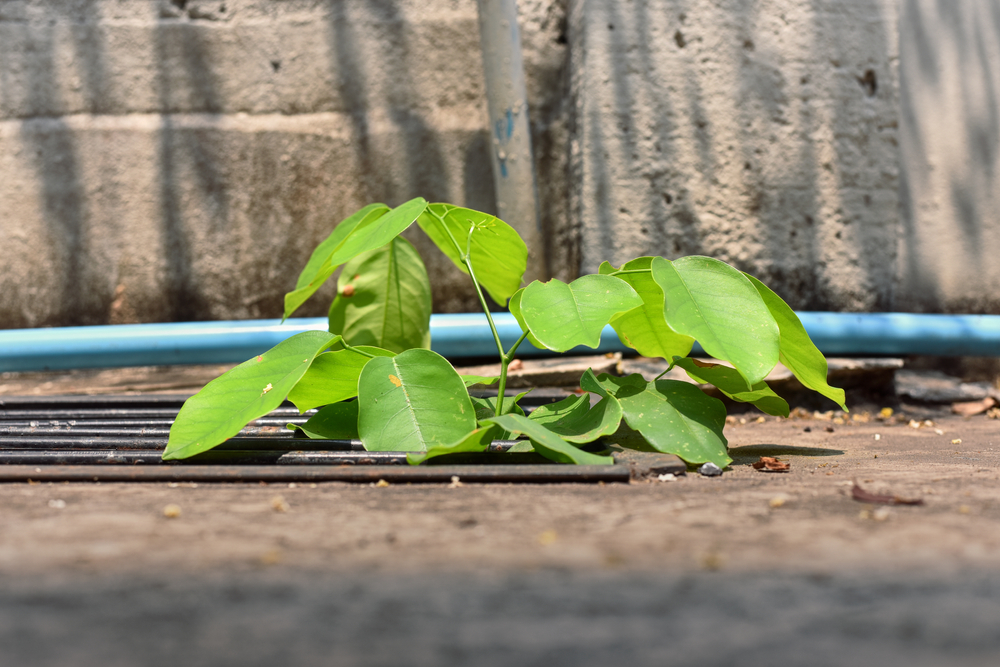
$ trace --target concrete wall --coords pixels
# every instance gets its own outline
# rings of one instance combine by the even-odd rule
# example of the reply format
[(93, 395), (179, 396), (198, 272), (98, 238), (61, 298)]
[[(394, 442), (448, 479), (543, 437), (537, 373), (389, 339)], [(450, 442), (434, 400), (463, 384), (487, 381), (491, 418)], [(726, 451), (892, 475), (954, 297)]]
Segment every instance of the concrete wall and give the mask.
[[(489, 158), (476, 6), (466, 0), (186, 0), (0, 0), (0, 248), (0, 327), (281, 316), (282, 293), (290, 289), (312, 249), (340, 219), (373, 200), (395, 205), (417, 195), (489, 210), (495, 206)], [(565, 43), (560, 2), (525, 3), (525, 52), (544, 194), (543, 225), (556, 238), (565, 215), (565, 114), (561, 109)], [(466, 279), (415, 233), (434, 280), (437, 310), (460, 310), (476, 305)], [(575, 273), (572, 242), (555, 246), (556, 262)], [(332, 293), (329, 288), (299, 313), (322, 316)]]
[[(475, 1), (454, 0), (0, 0), (0, 327), (273, 317), (311, 250), (335, 222), (371, 200), (396, 204), (416, 195), (492, 210), (494, 203)], [(847, 310), (913, 309), (1000, 312), (1000, 229), (992, 220), (1000, 190), (997, 143), (1000, 133), (1000, 24), (995, 3), (980, 0), (519, 0), (548, 269), (562, 279), (643, 254), (711, 254), (762, 277), (797, 308)], [(464, 278), (414, 233), (431, 271), (439, 312), (476, 307)], [(299, 314), (323, 315), (329, 288)]]
[(604, 258), (616, 264), (640, 254), (716, 256), (760, 277), (799, 309), (880, 310), (891, 307), (898, 218), (896, 27), (895, 3), (878, 0), (651, 0), (635, 2), (584, 1), (575, 5), (571, 25), (578, 121), (574, 147), (578, 214), (583, 230), (582, 267), (593, 271)]
[(952, 0), (948, 2), (905, 0), (901, 18), (901, 164), (903, 212), (901, 222), (897, 307), (906, 310), (940, 312), (1000, 313), (1000, 4), (990, 0)]

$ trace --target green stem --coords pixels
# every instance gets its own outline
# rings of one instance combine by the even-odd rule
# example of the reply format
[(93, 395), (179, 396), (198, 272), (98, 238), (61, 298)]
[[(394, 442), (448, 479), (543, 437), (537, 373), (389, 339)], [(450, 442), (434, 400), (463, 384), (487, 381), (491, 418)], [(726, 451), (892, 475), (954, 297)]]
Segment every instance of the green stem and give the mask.
[(341, 339), (341, 343), (345, 349), (350, 350), (356, 353), (366, 357), (370, 359), (375, 357), (375, 355), (366, 352), (356, 347), (350, 345)]
[(498, 388), (498, 395), (495, 416), (502, 416), (502, 411), (503, 401), (505, 394), (509, 363), (513, 360), (516, 351), (522, 342), (526, 339), (529, 332), (525, 331), (506, 353), (501, 355), (501, 373)]
[[(502, 416), (502, 407), (506, 382), (507, 368), (509, 361), (504, 351), (501, 340), (481, 289), (474, 272), (470, 257), (470, 248), (467, 247), (467, 252), (460, 257), (468, 270), (483, 310), (486, 316), (497, 347), (501, 362), (501, 375), (499, 391), (495, 416)], [(473, 230), (470, 230), (468, 245), (471, 245), (471, 235)]]

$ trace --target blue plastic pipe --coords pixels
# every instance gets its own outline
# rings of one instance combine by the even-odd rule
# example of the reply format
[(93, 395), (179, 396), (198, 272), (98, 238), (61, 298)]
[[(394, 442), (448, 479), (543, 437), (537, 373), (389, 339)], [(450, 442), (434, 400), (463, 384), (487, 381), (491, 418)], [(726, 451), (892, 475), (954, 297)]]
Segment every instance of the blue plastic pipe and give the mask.
[[(304, 318), (287, 320), (228, 321), (7, 330), (0, 332), (0, 372), (77, 369), (82, 368), (241, 362), (265, 351), (289, 336), (307, 330), (326, 330), (327, 318)], [(819, 349), (827, 355), (879, 356), (888, 355), (1000, 356), (1000, 315), (940, 315), (893, 313), (872, 314), (799, 312), (800, 319)], [(490, 357), (498, 353), (484, 314), (442, 314), (431, 317), (432, 349), (449, 358)], [(509, 313), (493, 314), (504, 346), (509, 347), (521, 333), (517, 323)], [(609, 326), (605, 329), (597, 351), (582, 347), (570, 351), (576, 354), (627, 350)], [(518, 352), (522, 356), (551, 354), (524, 342)]]

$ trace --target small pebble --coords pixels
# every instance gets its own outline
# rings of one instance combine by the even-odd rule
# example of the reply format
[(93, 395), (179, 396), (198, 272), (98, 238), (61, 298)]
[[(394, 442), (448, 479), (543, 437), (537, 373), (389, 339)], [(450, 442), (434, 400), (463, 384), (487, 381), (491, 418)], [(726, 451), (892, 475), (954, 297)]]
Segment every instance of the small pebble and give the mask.
[(706, 476), (718, 476), (722, 475), (722, 469), (715, 464), (711, 462), (707, 462), (701, 466), (698, 470), (701, 475)]
[(379, 479), (378, 482), (373, 485), (376, 487), (386, 487), (391, 486), (389, 482), (383, 479)]
[(881, 438), (880, 434), (875, 434), (874, 436), (874, 440), (877, 441), (879, 441)]
[(672, 473), (667, 473), (665, 474), (658, 475), (657, 479), (662, 482), (676, 481), (677, 477)]
[(62, 509), (66, 507), (66, 502), (61, 499), (53, 499), (48, 501), (49, 508)]
[(956, 438), (951, 440), (951, 444), (955, 445), (962, 444), (962, 440), (960, 438)]
[(169, 504), (164, 507), (163, 511), (163, 515), (167, 518), (177, 518), (181, 516), (181, 509), (179, 505), (173, 504)]

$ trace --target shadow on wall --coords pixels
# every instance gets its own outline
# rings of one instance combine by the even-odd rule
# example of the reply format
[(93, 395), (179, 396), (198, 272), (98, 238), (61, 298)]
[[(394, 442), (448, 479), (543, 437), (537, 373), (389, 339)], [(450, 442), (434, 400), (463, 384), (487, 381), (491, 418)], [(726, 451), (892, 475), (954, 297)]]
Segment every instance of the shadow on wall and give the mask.
[(878, 0), (843, 3), (824, 0), (790, 4), (782, 15), (751, 2), (723, 7), (708, 1), (649, 0), (635, 3), (590, 3), (574, 47), (586, 50), (586, 85), (578, 92), (584, 164), (582, 170), (583, 270), (593, 271), (603, 258), (616, 264), (642, 254), (716, 256), (762, 278), (798, 309), (881, 310), (890, 307), (897, 219), (895, 76), (893, 71), (895, 22)]
[(926, 312), (1000, 313), (1000, 266), (995, 259), (1000, 253), (1000, 230), (994, 223), (1000, 203), (1000, 72), (1000, 6), (993, 2), (904, 0), (901, 18), (901, 190), (903, 209), (897, 306), (901, 309)]

